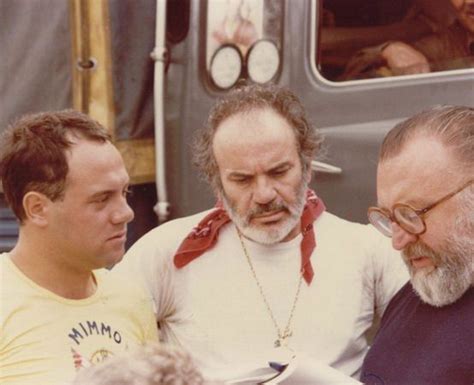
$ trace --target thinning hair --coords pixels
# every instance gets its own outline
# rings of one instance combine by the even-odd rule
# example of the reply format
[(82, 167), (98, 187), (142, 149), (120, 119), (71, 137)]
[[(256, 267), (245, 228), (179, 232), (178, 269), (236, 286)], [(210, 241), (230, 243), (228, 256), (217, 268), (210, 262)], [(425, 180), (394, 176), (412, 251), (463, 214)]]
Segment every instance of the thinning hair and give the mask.
[(66, 152), (73, 144), (73, 138), (82, 138), (93, 141), (102, 142), (110, 141), (110, 137), (105, 128), (85, 114), (72, 110), (65, 110), (54, 112), (45, 112), (26, 115), (20, 118), (8, 127), (0, 136), (0, 175), (6, 200), (21, 224), (27, 218), (23, 206), (23, 198), (29, 191), (35, 191), (43, 194), (53, 201), (62, 198), (64, 191), (68, 167)]
[(461, 167), (468, 172), (472, 171), (474, 164), (474, 108), (462, 106), (438, 105), (413, 116), (398, 124), (387, 134), (382, 144), (379, 157), (379, 161), (381, 162), (399, 155), (407, 143), (420, 136), (432, 137), (438, 139), (447, 147), (451, 149), (453, 154), (459, 162)]
[(311, 167), (311, 161), (321, 147), (324, 138), (308, 120), (303, 105), (297, 96), (288, 89), (271, 84), (264, 85), (252, 84), (246, 84), (229, 92), (225, 97), (221, 99), (212, 107), (205, 127), (197, 132), (193, 144), (193, 162), (204, 178), (215, 190), (221, 186), (217, 163), (213, 151), (213, 141), (216, 131), (223, 121), (239, 113), (246, 113), (256, 110), (270, 108), (286, 120), (293, 130), (298, 148), (297, 148), (304, 172)]

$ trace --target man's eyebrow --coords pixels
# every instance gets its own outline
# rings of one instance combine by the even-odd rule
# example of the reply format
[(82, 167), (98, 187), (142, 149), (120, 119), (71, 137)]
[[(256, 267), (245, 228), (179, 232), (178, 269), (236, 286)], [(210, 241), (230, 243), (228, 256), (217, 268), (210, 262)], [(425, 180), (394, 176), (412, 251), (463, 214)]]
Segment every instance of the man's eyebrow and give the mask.
[(418, 197), (414, 197), (416, 198), (405, 199), (396, 201), (392, 206), (392, 207), (387, 207), (386, 205), (382, 204), (379, 202), (377, 202), (377, 207), (382, 210), (391, 211), (394, 205), (399, 204), (409, 205), (410, 206), (415, 209), (421, 209), (429, 204), (430, 203), (426, 201), (426, 199)]
[(129, 185), (127, 184), (122, 187), (123, 188), (111, 189), (110, 188), (108, 189), (98, 190), (94, 192), (90, 195), (90, 198), (93, 198), (105, 195), (108, 195), (113, 194), (120, 191), (121, 192), (129, 188)]
[(105, 195), (108, 195), (113, 193), (115, 191), (108, 189), (106, 190), (99, 190), (95, 192), (94, 192), (88, 197), (91, 199)]
[(270, 172), (275, 171), (281, 168), (287, 167), (291, 167), (293, 164), (292, 162), (288, 161), (283, 161), (272, 167), (268, 170)]
[(226, 176), (229, 178), (240, 177), (250, 177), (253, 175), (248, 173), (237, 171), (232, 171)]

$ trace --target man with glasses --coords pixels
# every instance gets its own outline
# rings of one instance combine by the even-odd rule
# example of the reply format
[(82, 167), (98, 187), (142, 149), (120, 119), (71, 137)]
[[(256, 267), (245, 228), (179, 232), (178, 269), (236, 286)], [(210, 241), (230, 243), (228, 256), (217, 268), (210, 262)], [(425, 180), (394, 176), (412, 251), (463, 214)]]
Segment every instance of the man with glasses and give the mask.
[(472, 252), (474, 247), (474, 109), (466, 107), (440, 106), (421, 113), (401, 123), (389, 132), (382, 145), (377, 176), (378, 207), (369, 209), (368, 215), (371, 223), (385, 235), (392, 238), (393, 247), (400, 251), (412, 279), (392, 299), (383, 317), (381, 327), (365, 360), (361, 378), (367, 384), (402, 384), (473, 385), (474, 379), (474, 263)]

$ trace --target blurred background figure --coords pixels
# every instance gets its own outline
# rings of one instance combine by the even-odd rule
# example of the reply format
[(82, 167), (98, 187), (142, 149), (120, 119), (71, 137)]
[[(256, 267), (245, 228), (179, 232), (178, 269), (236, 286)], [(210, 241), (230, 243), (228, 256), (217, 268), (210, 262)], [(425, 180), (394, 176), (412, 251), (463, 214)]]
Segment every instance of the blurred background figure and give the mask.
[[(322, 19), (322, 28), (320, 32), (320, 45), (319, 66), (324, 76), (331, 80), (347, 80), (355, 78), (359, 78), (391, 75), (385, 69), (376, 74), (354, 73), (354, 55), (356, 55), (357, 68), (364, 67), (367, 60), (367, 47), (372, 47), (390, 41), (396, 41), (413, 42), (437, 32), (449, 26), (456, 18), (454, 10), (448, 0), (404, 0), (396, 2), (384, 0), (369, 2), (361, 0), (325, 0), (320, 3), (323, 8), (320, 12)], [(347, 71), (348, 61), (351, 72)]]
[(251, 11), (250, 4), (244, 2), (244, 0), (227, 0), (226, 14), (212, 34), (213, 37), (219, 46), (225, 44), (234, 44), (238, 46), (243, 55), (245, 55), (248, 49), (258, 38), (257, 31), (249, 16)]
[(132, 353), (111, 358), (99, 365), (82, 370), (78, 374), (72, 385), (220, 385), (221, 383), (210, 381), (206, 381), (202, 376), (194, 364), (190, 355), (175, 347), (163, 346), (156, 344), (150, 344)]
[[(443, 0), (443, 7), (450, 7), (455, 17), (449, 25), (432, 23), (433, 32), (419, 39), (409, 39), (393, 36), (382, 45), (366, 48), (360, 51), (349, 60), (341, 80), (387, 76), (415, 74), (467, 68), (472, 68), (474, 64), (474, 0)], [(434, 3), (431, 8), (436, 8)]]

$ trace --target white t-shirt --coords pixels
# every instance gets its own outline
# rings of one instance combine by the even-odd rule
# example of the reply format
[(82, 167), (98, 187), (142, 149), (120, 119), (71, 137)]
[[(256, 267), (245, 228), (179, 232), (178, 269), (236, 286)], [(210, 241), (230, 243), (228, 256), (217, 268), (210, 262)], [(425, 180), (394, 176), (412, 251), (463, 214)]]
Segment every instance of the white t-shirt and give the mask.
[(5, 385), (50, 385), (69, 384), (81, 368), (96, 364), (106, 358), (158, 339), (156, 326), (150, 297), (140, 288), (119, 279), (105, 270), (94, 272), (97, 283), (97, 291), (87, 299), (74, 300), (61, 297), (37, 285), (19, 270), (6, 254), (0, 254), (0, 384)]
[[(258, 366), (266, 361), (277, 337), (276, 330), (243, 251), (234, 225), (230, 223), (222, 228), (215, 246), (179, 270), (173, 264), (173, 257), (181, 242), (207, 212), (169, 222), (152, 230), (136, 243), (114, 270), (138, 275), (136, 280), (144, 282), (153, 297), (163, 341), (180, 344), (194, 354), (205, 372), (233, 366)], [(390, 241), (370, 226), (351, 223), (326, 212), (317, 219), (314, 226), (316, 245), (311, 260), (315, 275), (310, 285), (303, 281), (290, 329), (292, 333), (288, 343), (291, 348), (332, 366), (348, 375), (357, 377), (368, 346), (365, 334), (372, 325), (376, 313), (381, 315), (390, 299), (409, 278), (398, 253), (391, 248)], [(272, 312), (281, 330), (286, 326), (297, 289), (301, 261), (300, 250), (301, 234), (290, 241), (266, 246), (245, 239), (246, 247)]]

